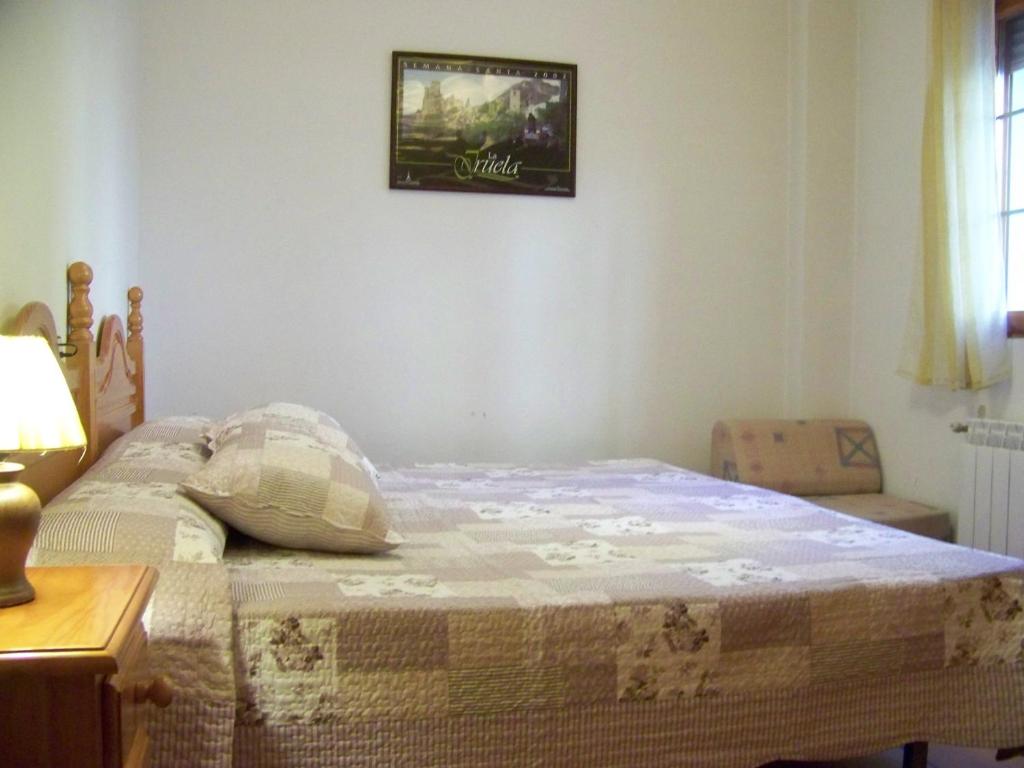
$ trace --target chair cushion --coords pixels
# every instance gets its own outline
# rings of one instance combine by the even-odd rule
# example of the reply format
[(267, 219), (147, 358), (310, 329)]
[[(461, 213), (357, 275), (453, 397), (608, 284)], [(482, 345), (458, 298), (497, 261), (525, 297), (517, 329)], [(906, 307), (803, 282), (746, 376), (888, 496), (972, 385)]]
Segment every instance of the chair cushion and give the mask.
[(861, 420), (817, 420), (726, 420), (715, 423), (712, 436), (712, 471), (717, 477), (801, 496), (881, 492), (882, 476), (878, 447), (871, 427)]
[(949, 514), (941, 510), (886, 494), (869, 493), (865, 494), (808, 497), (808, 500), (825, 508), (845, 513), (856, 517), (936, 539), (950, 541), (952, 537), (952, 526)]

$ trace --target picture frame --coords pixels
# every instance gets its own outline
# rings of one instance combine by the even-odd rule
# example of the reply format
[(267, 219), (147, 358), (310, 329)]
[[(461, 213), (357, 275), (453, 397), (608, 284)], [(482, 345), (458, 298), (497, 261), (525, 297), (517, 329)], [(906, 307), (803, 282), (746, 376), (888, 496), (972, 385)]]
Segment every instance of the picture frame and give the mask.
[(576, 114), (577, 66), (573, 64), (481, 56), (395, 51), (392, 55), (389, 185), (391, 189), (471, 192), (576, 197)]

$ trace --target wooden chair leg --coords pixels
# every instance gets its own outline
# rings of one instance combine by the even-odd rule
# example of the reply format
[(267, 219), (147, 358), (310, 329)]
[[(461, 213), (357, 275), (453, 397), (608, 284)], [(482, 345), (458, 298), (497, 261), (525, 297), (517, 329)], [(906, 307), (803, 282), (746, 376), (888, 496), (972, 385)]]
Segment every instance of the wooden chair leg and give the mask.
[(911, 742), (904, 745), (903, 760), (903, 768), (927, 768), (928, 743), (923, 741)]

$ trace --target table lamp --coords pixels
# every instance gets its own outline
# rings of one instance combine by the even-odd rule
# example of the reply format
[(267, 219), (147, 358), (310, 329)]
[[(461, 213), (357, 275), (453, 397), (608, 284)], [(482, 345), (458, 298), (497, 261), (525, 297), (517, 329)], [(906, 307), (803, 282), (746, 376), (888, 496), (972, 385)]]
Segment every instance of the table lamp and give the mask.
[[(86, 437), (70, 392), (60, 367), (47, 341), (39, 336), (0, 336), (0, 459), (11, 453), (39, 453), (85, 447)], [(24, 465), (0, 460), (0, 608), (34, 600), (35, 592), (25, 575), (25, 562), (40, 523), (40, 503), (35, 491), (16, 480)]]

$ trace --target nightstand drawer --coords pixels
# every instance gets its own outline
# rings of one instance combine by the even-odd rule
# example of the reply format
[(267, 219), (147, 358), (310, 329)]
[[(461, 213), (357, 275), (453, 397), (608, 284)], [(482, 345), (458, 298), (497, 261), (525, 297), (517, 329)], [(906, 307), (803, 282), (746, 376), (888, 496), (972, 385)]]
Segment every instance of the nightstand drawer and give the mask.
[(136, 701), (134, 694), (135, 682), (126, 682), (109, 680), (105, 683), (103, 692), (104, 724), (104, 768), (124, 768), (128, 766), (143, 766), (147, 764), (140, 756), (140, 752), (144, 753), (148, 744), (148, 734), (146, 730), (146, 703)]
[(168, 706), (171, 699), (171, 688), (162, 677), (130, 680), (121, 688), (122, 682), (108, 681), (104, 691), (105, 708), (109, 709), (109, 716), (104, 716), (104, 722), (109, 725), (105, 735), (105, 768), (137, 768), (148, 764), (145, 759), (149, 751), (148, 720), (153, 706)]
[(104, 768), (125, 768), (129, 766), (145, 766), (148, 741), (146, 729), (146, 700), (137, 693), (147, 685), (145, 660), (146, 652), (146, 637), (142, 624), (137, 624), (127, 639), (121, 665), (121, 671), (105, 680), (102, 691), (104, 732), (103, 739)]
[(148, 765), (149, 741), (147, 727), (152, 708), (169, 706), (173, 697), (171, 686), (162, 676), (152, 676), (146, 663), (147, 641), (144, 629), (140, 622), (126, 642), (122, 665), (122, 671), (106, 680), (103, 687), (105, 768), (141, 768)]
[(144, 768), (147, 763), (148, 741), (144, 720), (149, 701), (169, 703), (170, 688), (145, 678), (146, 635), (141, 620), (156, 581), (156, 571), (143, 566), (78, 566), (29, 569), (29, 578), (36, 588), (36, 601), (0, 610), (0, 747), (0, 764), (31, 768)]
[(105, 768), (102, 759), (103, 740), (101, 710), (103, 677), (95, 675), (47, 676), (14, 673), (0, 675), (0, 753), (3, 757), (3, 764), (28, 768)]

